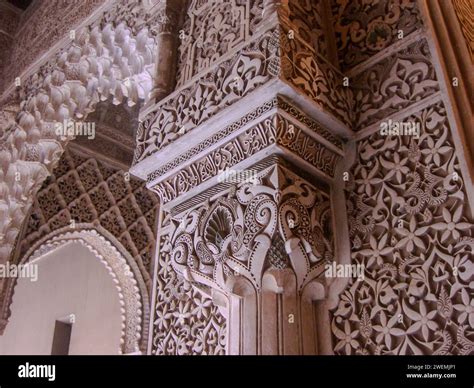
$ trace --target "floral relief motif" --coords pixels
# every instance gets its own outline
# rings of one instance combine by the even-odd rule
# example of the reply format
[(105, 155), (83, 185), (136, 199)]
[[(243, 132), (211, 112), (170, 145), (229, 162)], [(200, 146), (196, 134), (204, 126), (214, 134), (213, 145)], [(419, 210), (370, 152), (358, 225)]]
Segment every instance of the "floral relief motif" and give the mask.
[(226, 353), (226, 321), (209, 297), (205, 296), (182, 277), (175, 272), (171, 263), (171, 254), (172, 248), (169, 231), (167, 224), (171, 221), (167, 218), (162, 227), (160, 237), (160, 252), (158, 266), (158, 274), (156, 282), (156, 303), (154, 307), (155, 314), (152, 337), (152, 354), (161, 355), (185, 355), (189, 354), (210, 355), (221, 355)]
[(421, 27), (422, 23), (416, 0), (385, 0), (375, 1), (353, 0), (334, 0), (332, 3), (338, 52), (341, 69), (347, 70), (366, 60), (395, 42), (400, 30), (405, 37)]
[(354, 120), (355, 130), (360, 130), (398, 111), (439, 91), (435, 70), (431, 62), (431, 55), (425, 38), (414, 43), (408, 47), (382, 60), (368, 69), (355, 76), (353, 81), (354, 109), (355, 115)]
[(313, 51), (299, 38), (290, 39), (288, 34), (281, 34), (282, 56), (281, 63), (282, 73), (282, 77), (292, 85), (307, 95), (325, 110), (347, 125), (351, 124), (353, 119), (352, 96), (350, 89), (343, 85), (344, 75)]
[(325, 18), (325, 3), (321, 0), (293, 0), (288, 3), (288, 16), (296, 35), (309, 44), (313, 48), (315, 52), (324, 57), (328, 56), (326, 31), (327, 27), (325, 25), (330, 20)]
[(188, 213), (178, 220), (172, 220), (171, 246), (171, 264), (178, 274), (187, 273), (195, 282), (223, 291), (228, 278), (237, 274), (245, 276), (259, 289), (263, 271), (269, 264), (264, 260), (270, 247), (270, 242), (278, 236), (284, 241), (295, 239), (301, 243), (301, 255), (298, 260), (292, 262), (300, 287), (312, 278), (321, 275), (324, 264), (334, 259), (329, 197), (325, 193), (314, 188), (283, 167), (271, 166), (259, 173), (258, 183), (254, 184), (245, 183), (233, 188), (229, 193)]
[(420, 138), (406, 137), (381, 137), (376, 133), (358, 144), (358, 160), (352, 170), (353, 179), (347, 188), (349, 197), (348, 209), (353, 262), (365, 265), (365, 280), (352, 282), (341, 296), (339, 304), (333, 312), (332, 325), (336, 353), (355, 354), (472, 354), (474, 350), (473, 286), (474, 270), (474, 223), (468, 208), (466, 195), (443, 104), (439, 102), (404, 120), (419, 123), (422, 129)]
[[(351, 106), (349, 90), (342, 85), (342, 78), (333, 67), (323, 60), (318, 60), (316, 54), (298, 39), (289, 39), (277, 30), (272, 30), (237, 53), (233, 58), (222, 63), (188, 87), (179, 89), (144, 118), (139, 127), (134, 163), (136, 164), (165, 147), (218, 113), (224, 108), (236, 102), (273, 78), (281, 75), (286, 80), (303, 91), (329, 112), (346, 124), (351, 122)], [(280, 46), (283, 46), (283, 55), (280, 54)], [(281, 70), (280, 61), (284, 65)]]
[(220, 64), (214, 69), (188, 87), (180, 89), (149, 113), (140, 125), (137, 136), (137, 143), (134, 161), (135, 164), (168, 145), (208, 119), (214, 116), (222, 109), (234, 103), (268, 81), (279, 73), (278, 64), (278, 31), (271, 31), (241, 50), (235, 57)]
[(179, 49), (179, 60), (177, 81), (178, 87), (183, 85), (199, 72), (209, 68), (223, 56), (233, 50), (240, 44), (249, 40), (262, 19), (263, 0), (233, 0), (226, 2), (217, 0), (203, 2), (193, 1), (188, 9), (184, 25), (180, 33), (181, 43)]
[[(420, 138), (371, 135), (358, 141), (356, 159), (347, 188), (347, 203), (353, 263), (365, 266), (365, 280), (350, 282), (331, 314), (334, 352), (340, 354), (474, 354), (474, 224), (444, 104), (436, 101), (440, 90), (416, 0), (332, 0), (293, 0), (280, 26), (262, 28), (263, 0), (191, 0), (180, 38), (177, 90), (153, 106), (139, 127), (134, 164), (163, 149), (226, 109), (260, 88), (266, 94), (291, 87), (300, 100), (312, 100), (319, 111), (329, 114), (350, 129), (359, 132), (419, 102), (426, 108), (403, 120), (421, 123)], [(54, 121), (88, 117), (99, 101), (112, 97), (114, 103), (132, 106), (146, 99), (151, 89), (155, 56), (154, 35), (162, 29), (176, 27), (177, 15), (147, 19), (141, 0), (122, 0), (77, 33), (75, 40), (58, 51), (20, 87), (21, 111), (15, 122), (4, 109), (0, 114), (0, 172), (6, 178), (1, 187), (0, 261), (8, 260), (24, 219), (29, 213), (23, 240), (16, 242), (20, 254), (52, 231), (69, 227), (71, 221), (104, 226), (132, 255), (150, 290), (157, 200), (141, 181), (124, 179), (124, 173), (69, 149), (57, 163), (63, 149), (54, 132)], [(226, 280), (243, 275), (259, 288), (262, 270), (269, 267), (295, 270), (299, 287), (322, 274), (324, 265), (334, 260), (329, 194), (283, 169), (259, 166), (256, 183), (237, 185), (218, 195), (222, 186), (215, 186), (178, 205), (161, 225), (151, 348), (154, 354), (225, 354), (227, 346), (227, 324), (222, 310), (212, 303), (210, 288), (224, 292)], [(157, 169), (146, 178), (165, 204), (273, 144), (292, 153), (331, 178), (335, 178), (336, 164), (345, 149), (340, 138), (277, 97)], [(103, 2), (99, 0), (80, 5), (65, 1), (54, 14), (48, 2), (36, 2), (23, 17), (52, 22), (47, 34), (39, 34), (40, 23), (23, 23), (10, 62), (4, 63), (11, 71), (2, 77), (8, 82), (55, 43)], [(335, 29), (340, 67), (327, 61), (334, 50), (325, 37)], [(289, 240), (301, 249), (300, 267), (284, 248)], [(55, 170), (36, 195), (37, 189), (53, 166)], [(332, 27), (328, 24), (329, 3), (336, 22)], [(350, 88), (343, 85), (344, 74), (350, 75)], [(287, 37), (290, 28), (297, 30), (295, 40)], [(397, 43), (401, 31), (409, 43)], [(28, 214), (29, 198), (36, 198)], [(274, 108), (285, 112), (268, 114)], [(263, 119), (248, 125), (260, 115)]]
[[(48, 50), (52, 45), (68, 34), (72, 27), (78, 24), (94, 11), (97, 8), (103, 4), (105, 0), (90, 0), (81, 2), (67, 1), (57, 2), (44, 1), (38, 2), (38, 6), (31, 10), (27, 19), (23, 18), (21, 25), (17, 32), (17, 36), (6, 66), (5, 65), (6, 79), (5, 86), (30, 65), (42, 54)], [(50, 26), (47, 30), (42, 29), (44, 25)]]

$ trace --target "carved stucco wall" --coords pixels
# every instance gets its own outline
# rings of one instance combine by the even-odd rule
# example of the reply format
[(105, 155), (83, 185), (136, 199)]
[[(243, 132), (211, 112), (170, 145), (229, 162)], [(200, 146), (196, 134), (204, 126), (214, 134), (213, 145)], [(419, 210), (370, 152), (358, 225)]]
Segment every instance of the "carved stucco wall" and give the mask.
[[(216, 13), (198, 12), (203, 3), (193, 2), (181, 45), (178, 84), (181, 88), (157, 109), (146, 116), (139, 133), (135, 162), (161, 149), (276, 77), (286, 79), (357, 132), (357, 157), (351, 170), (352, 182), (347, 188), (353, 262), (366, 265), (366, 282), (350, 282), (332, 313), (333, 346), (336, 353), (468, 353), (472, 352), (473, 329), (472, 314), (472, 221), (461, 169), (455, 159), (456, 149), (444, 104), (448, 103), (440, 84), (416, 0), (406, 1), (331, 1), (338, 61), (330, 54), (331, 28), (321, 25), (310, 34), (311, 38), (288, 40), (288, 32), (302, 21), (302, 10), (310, 13), (311, 6), (304, 2), (290, 2), (290, 24), (284, 25), (284, 31), (269, 31), (252, 40), (252, 21), (255, 15), (238, 24), (240, 11), (216, 8)], [(241, 151), (243, 159), (249, 156), (244, 136), (241, 141), (218, 150), (212, 159), (203, 159), (154, 188), (166, 202), (215, 175), (224, 166), (232, 166)], [(419, 122), (423, 131), (420, 139), (381, 137), (377, 133), (380, 122), (389, 118)], [(199, 145), (147, 177), (151, 182), (199, 152)], [(346, 89), (330, 81), (348, 75), (350, 87)], [(232, 131), (248, 119), (243, 117), (221, 132)], [(253, 8), (251, 3), (243, 1), (233, 5), (240, 10)], [(272, 127), (269, 120), (263, 128), (268, 136)], [(316, 59), (321, 56), (333, 61), (332, 65)], [(223, 21), (220, 26), (209, 24), (209, 20)], [(208, 139), (201, 144), (210, 146), (214, 140)], [(323, 76), (310, 71), (323, 69)], [(315, 8), (321, 7), (319, 2), (313, 2)], [(264, 112), (264, 105), (255, 111)], [(318, 17), (312, 25), (318, 26)]]
[[(57, 136), (54, 130), (55, 123), (67, 119), (82, 120), (95, 109), (98, 102), (111, 98), (114, 104), (125, 103), (132, 106), (146, 100), (152, 87), (152, 74), (154, 66), (154, 39), (144, 20), (137, 16), (150, 17), (137, 2), (119, 2), (78, 31), (74, 41), (65, 36), (63, 48), (51, 54), (34, 73), (22, 80), (22, 85), (3, 107), (0, 137), (0, 156), (2, 163), (2, 190), (0, 195), (2, 216), (0, 238), (2, 242), (0, 249), (1, 261), (7, 260), (27, 209), (35, 193), (62, 153), (63, 148), (72, 137), (64, 139)], [(15, 176), (22, 178), (15, 182)]]
[[(365, 265), (365, 282), (351, 281), (333, 312), (332, 329), (334, 336), (334, 349), (337, 354), (471, 354), (474, 350), (474, 320), (473, 277), (474, 225), (468, 198), (469, 189), (465, 187), (446, 107), (447, 97), (439, 93), (440, 86), (415, 2), (338, 2), (332, 7), (341, 18), (336, 26), (339, 41), (341, 65), (346, 68), (355, 67), (348, 72), (354, 80), (353, 87), (356, 118), (355, 129), (360, 131), (355, 161), (351, 170), (351, 182), (346, 186), (353, 262)], [(378, 123), (390, 117), (401, 122), (420, 123), (421, 138), (380, 136)], [(396, 34), (403, 29), (405, 38), (399, 41)]]
[(154, 310), (155, 314), (151, 336), (151, 354), (158, 355), (187, 355), (191, 354), (212, 355), (224, 355), (227, 347), (226, 324), (225, 319), (209, 296), (202, 293), (173, 269), (171, 255), (175, 248), (171, 243), (172, 221), (169, 217), (163, 221), (160, 236), (159, 257), (157, 265), (156, 289)]
[(346, 71), (367, 60), (388, 47), (397, 41), (399, 31), (403, 31), (405, 37), (419, 29), (422, 25), (416, 0), (375, 1), (353, 0), (331, 0), (338, 55), (341, 68)]
[(124, 172), (90, 156), (70, 148), (62, 156), (57, 166), (46, 180), (36, 196), (30, 212), (24, 235), (19, 242), (19, 248), (21, 255), (38, 240), (54, 230), (70, 225), (73, 219), (76, 224), (89, 223), (101, 225), (119, 240), (135, 259), (141, 269), (149, 287), (151, 282), (150, 275), (152, 268), (153, 248), (156, 232), (156, 215), (158, 204), (156, 196), (144, 187), (143, 183)]
[[(185, 301), (193, 297), (195, 301), (194, 310), (188, 309), (193, 315), (184, 317), (190, 328), (182, 336), (187, 333), (190, 337), (183, 337), (193, 353), (220, 354), (232, 347), (226, 340), (234, 342), (236, 338), (225, 338), (230, 325), (223, 320), (221, 311), (207, 299), (203, 299), (203, 295), (212, 296), (217, 304), (216, 291), (223, 297), (229, 290), (230, 284), (247, 282), (257, 290), (266, 289), (265, 276), (279, 270), (286, 270), (295, 277), (294, 287), (301, 291), (324, 272), (324, 264), (332, 262), (334, 258), (331, 211), (329, 197), (323, 190), (315, 188), (284, 167), (276, 160), (268, 161), (269, 167), (262, 166), (254, 167), (262, 170), (254, 184), (244, 184), (232, 188), (197, 208), (187, 211), (182, 215), (165, 220), (165, 244), (161, 246), (160, 258), (169, 268), (161, 272), (158, 280), (161, 290), (157, 295), (156, 312), (159, 320), (155, 321), (153, 345), (157, 353), (163, 353), (165, 345), (177, 343), (174, 333), (167, 333), (164, 326), (183, 315), (183, 310), (170, 307), (179, 304), (186, 308)], [(296, 329), (283, 341), (285, 350), (294, 349), (301, 334)], [(253, 345), (257, 348), (271, 346), (264, 343), (263, 335), (271, 336), (268, 329), (263, 328), (258, 332)], [(291, 241), (294, 246), (290, 256), (286, 253), (284, 241)], [(167, 300), (169, 295), (174, 296), (180, 289), (183, 296), (176, 299)], [(253, 317), (249, 315), (241, 318), (251, 326)], [(201, 331), (197, 337), (192, 337), (194, 330), (201, 327)], [(231, 310), (227, 304), (221, 308)], [(247, 335), (252, 338), (252, 330)]]
[[(253, 9), (247, 1), (241, 1), (242, 6), (235, 6), (238, 11), (230, 12), (230, 7), (224, 8), (203, 6), (204, 2), (192, 2), (189, 9), (187, 22), (188, 30), (181, 30), (180, 60), (178, 78), (178, 88), (160, 103), (145, 110), (138, 133), (134, 165), (181, 138), (206, 121), (214, 118), (224, 109), (237, 103), (242, 99), (278, 80), (288, 83), (295, 86), (338, 120), (348, 125), (351, 123), (351, 97), (349, 91), (342, 86), (342, 74), (317, 51), (318, 43), (309, 44), (304, 40), (322, 35), (320, 27), (310, 31), (304, 23), (298, 22), (305, 9), (314, 12), (310, 2), (301, 0), (294, 3), (283, 16), (285, 22), (279, 28), (276, 23), (250, 28), (253, 24), (252, 20), (259, 20), (250, 9)], [(202, 42), (207, 30), (215, 32), (209, 36), (209, 48), (213, 62), (196, 60), (190, 52), (201, 52), (194, 42)], [(235, 31), (239, 26), (248, 28), (249, 32), (237, 40)], [(287, 38), (290, 31), (303, 31), (300, 36), (295, 34), (295, 39)], [(189, 19), (201, 28), (191, 29)], [(216, 22), (216, 26), (205, 24), (209, 19)], [(250, 14), (243, 13), (245, 6), (249, 9)], [(224, 51), (231, 46), (235, 48), (230, 52)], [(213, 19), (208, 16), (212, 8)], [(201, 66), (197, 70), (194, 61)]]
[[(151, 294), (155, 235), (157, 200), (154, 194), (145, 187), (143, 183), (132, 177), (128, 181), (125, 173), (98, 160), (71, 149), (65, 152), (51, 176), (47, 179), (38, 193), (33, 204), (24, 234), (16, 250), (20, 259), (28, 249), (54, 230), (62, 229), (70, 225), (73, 219), (78, 226), (85, 224), (100, 225), (114, 235), (133, 257), (141, 272)], [(162, 232), (160, 242), (160, 255), (157, 265), (157, 296), (155, 323), (156, 330), (153, 334), (153, 354), (224, 354), (226, 342), (225, 320), (209, 297), (198, 292), (172, 269), (169, 255), (171, 249), (166, 234)], [(142, 325), (148, 325), (148, 321), (144, 320)]]
[(9, 56), (5, 54), (10, 52), (14, 43), (14, 37), (17, 30), (21, 15), (21, 11), (12, 6), (5, 1), (0, 1), (0, 52), (3, 54), (0, 58), (0, 94), (3, 90), (9, 63)]
[[(207, 2), (194, 0), (191, 6), (179, 51), (178, 84), (179, 90), (146, 116), (139, 131), (135, 162), (169, 144), (277, 76), (289, 81), (358, 134), (357, 157), (351, 170), (352, 181), (347, 191), (353, 261), (366, 264), (366, 282), (350, 282), (332, 313), (333, 344), (335, 353), (471, 353), (473, 338), (473, 227), (467, 199), (469, 191), (464, 185), (463, 174), (456, 158), (455, 131), (443, 104), (449, 104), (444, 95), (433, 62), (433, 52), (425, 35), (416, 1), (332, 1), (330, 9), (327, 2), (291, 1), (290, 24), (257, 36), (264, 4), (272, 1), (233, 0), (233, 13), (215, 4), (215, 13), (208, 12)], [(170, 219), (162, 223), (157, 281), (155, 285), (156, 315), (153, 324), (152, 352), (157, 354), (224, 353), (226, 322), (210, 300), (173, 271), (170, 257), (173, 247), (169, 242)], [(379, 121), (390, 117), (399, 120), (414, 120), (421, 123), (422, 135), (420, 139), (381, 137), (377, 134)], [(307, 34), (306, 38), (289, 41), (287, 37), (290, 26), (298, 30), (298, 37)], [(350, 78), (350, 88), (344, 89), (339, 81), (344, 74)], [(333, 14), (334, 25), (328, 25), (320, 13)], [(401, 30), (404, 39), (398, 39)]]
[(376, 133), (358, 143), (357, 150), (359, 156), (352, 171), (355, 180), (347, 188), (352, 246), (352, 260), (365, 266), (365, 280), (352, 282), (342, 295), (338, 308), (334, 311), (333, 330), (335, 337), (335, 352), (344, 354), (470, 354), (474, 349), (473, 282), (474, 226), (443, 103), (438, 102), (403, 120), (419, 122), (423, 129), (420, 139), (382, 137)]

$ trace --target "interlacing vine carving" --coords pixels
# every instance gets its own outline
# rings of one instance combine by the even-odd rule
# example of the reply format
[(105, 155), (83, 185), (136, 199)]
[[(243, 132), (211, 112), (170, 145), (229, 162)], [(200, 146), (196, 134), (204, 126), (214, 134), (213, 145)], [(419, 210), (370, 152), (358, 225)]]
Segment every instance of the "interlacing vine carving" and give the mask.
[(200, 292), (198, 288), (194, 287), (173, 269), (171, 261), (171, 253), (173, 249), (170, 239), (169, 217), (163, 223), (160, 238), (160, 254), (158, 264), (158, 270), (156, 282), (156, 303), (154, 307), (155, 314), (152, 337), (152, 354), (161, 355), (184, 355), (188, 354), (211, 355), (220, 355), (225, 354), (226, 346), (226, 323), (225, 319), (209, 297)]
[(434, 67), (431, 62), (431, 56), (426, 39), (424, 38), (383, 59), (355, 76), (353, 83), (353, 91), (354, 99), (353, 108), (355, 113), (354, 122), (355, 130), (359, 130), (387, 117), (392, 114), (439, 91), (439, 87)]
[(248, 40), (254, 33), (262, 18), (263, 0), (232, 0), (224, 2), (220, 0), (194, 1), (190, 4), (184, 26), (180, 32), (179, 63), (177, 81), (179, 87), (183, 85), (199, 72), (208, 68), (226, 54), (232, 51), (240, 44)]
[(423, 132), (418, 140), (412, 137), (381, 137), (377, 133), (358, 143), (358, 158), (352, 171), (353, 181), (348, 187), (348, 207), (353, 261), (365, 266), (365, 282), (353, 281), (341, 296), (339, 305), (333, 313), (332, 327), (336, 354), (472, 354), (474, 350), (474, 302), (472, 285), (474, 274), (474, 225), (466, 199), (466, 193), (443, 104), (439, 102), (406, 119), (420, 124)]
[(270, 263), (264, 260), (272, 241), (278, 234), (283, 241), (295, 240), (299, 242), (301, 249), (301, 257), (292, 263), (300, 287), (321, 274), (325, 263), (330, 262), (334, 259), (329, 197), (324, 192), (316, 189), (289, 171), (280, 167), (272, 166), (262, 171), (254, 183), (245, 183), (232, 188), (228, 194), (209, 202), (173, 221), (173, 232), (171, 236), (172, 251), (171, 256), (173, 268), (180, 274), (188, 274), (194, 281), (209, 287), (225, 291), (225, 285), (230, 276), (246, 276), (259, 290), (264, 270)]
[(331, 23), (331, 20), (325, 18), (325, 5), (323, 0), (295, 0), (288, 2), (288, 17), (295, 35), (299, 36), (304, 41), (310, 44), (311, 47), (320, 55), (324, 57), (328, 57), (327, 41), (328, 37), (326, 34), (326, 23)]
[(277, 30), (267, 32), (256, 41), (251, 43), (232, 58), (223, 62), (187, 87), (180, 89), (158, 106), (145, 117), (138, 130), (134, 163), (137, 163), (168, 145), (215, 115), (224, 108), (233, 104), (279, 74), (279, 34)]
[(369, 1), (359, 0), (334, 0), (332, 4), (339, 59), (342, 70), (346, 70), (368, 59), (397, 41), (399, 32), (402, 31), (405, 37), (422, 26), (422, 22), (416, 0)]

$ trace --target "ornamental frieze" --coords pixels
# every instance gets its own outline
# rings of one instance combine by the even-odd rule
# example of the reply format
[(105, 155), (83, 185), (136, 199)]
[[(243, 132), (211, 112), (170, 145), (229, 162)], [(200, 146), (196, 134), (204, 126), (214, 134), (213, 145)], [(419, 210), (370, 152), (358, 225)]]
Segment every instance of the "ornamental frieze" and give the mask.
[(222, 146), (208, 153), (190, 165), (181, 169), (178, 173), (156, 184), (148, 184), (159, 196), (163, 203), (169, 202), (205, 182), (219, 175), (225, 170), (231, 168), (271, 146), (278, 146), (287, 150), (311, 165), (327, 176), (333, 179), (337, 162), (341, 159), (341, 154), (334, 151), (303, 131), (297, 123), (288, 120), (280, 114), (274, 114), (253, 126)]
[(211, 147), (228, 137), (234, 136), (251, 123), (265, 117), (272, 111), (277, 110), (285, 113), (291, 116), (292, 120), (295, 120), (308, 129), (308, 132), (321, 139), (323, 142), (326, 141), (341, 151), (343, 150), (343, 143), (341, 139), (331, 133), (320, 124), (305, 113), (288, 102), (282, 96), (278, 96), (265, 103), (219, 131), (182, 154), (155, 170), (146, 177), (149, 184), (155, 182), (162, 176), (171, 172), (191, 159), (205, 152)]

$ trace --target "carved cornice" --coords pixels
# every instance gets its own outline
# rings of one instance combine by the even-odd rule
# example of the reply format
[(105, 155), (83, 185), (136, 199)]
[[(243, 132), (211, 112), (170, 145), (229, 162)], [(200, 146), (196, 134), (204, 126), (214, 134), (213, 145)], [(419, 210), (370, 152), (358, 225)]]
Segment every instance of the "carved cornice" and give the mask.
[(288, 103), (284, 97), (277, 96), (202, 141), (182, 154), (170, 159), (162, 157), (157, 169), (147, 175), (147, 186), (158, 193), (164, 205), (190, 192), (198, 192), (194, 189), (203, 184), (216, 184), (216, 177), (226, 169), (248, 164), (262, 157), (258, 155), (273, 153), (287, 154), (286, 156), (311, 169), (313, 173), (328, 181), (334, 178), (336, 166), (344, 154), (342, 140), (332, 134), (321, 125), (299, 109)]
[(159, 196), (164, 204), (184, 194), (208, 180), (216, 177), (227, 168), (231, 168), (243, 161), (270, 147), (275, 146), (285, 149), (307, 162), (327, 176), (333, 178), (336, 166), (340, 156), (327, 148), (307, 134), (298, 127), (280, 116), (276, 115), (273, 118), (268, 118), (221, 147), (198, 160), (171, 177), (156, 185), (151, 187)]
[(250, 123), (260, 119), (273, 110), (277, 109), (290, 115), (293, 119), (298, 121), (305, 126), (316, 136), (325, 140), (340, 150), (343, 149), (343, 143), (338, 137), (333, 135), (320, 124), (311, 118), (300, 110), (289, 103), (281, 96), (277, 96), (244, 116), (237, 121), (230, 124), (224, 128), (177, 157), (155, 170), (146, 177), (149, 184), (164, 175), (184, 164), (188, 161), (205, 152), (224, 139), (236, 134)]

